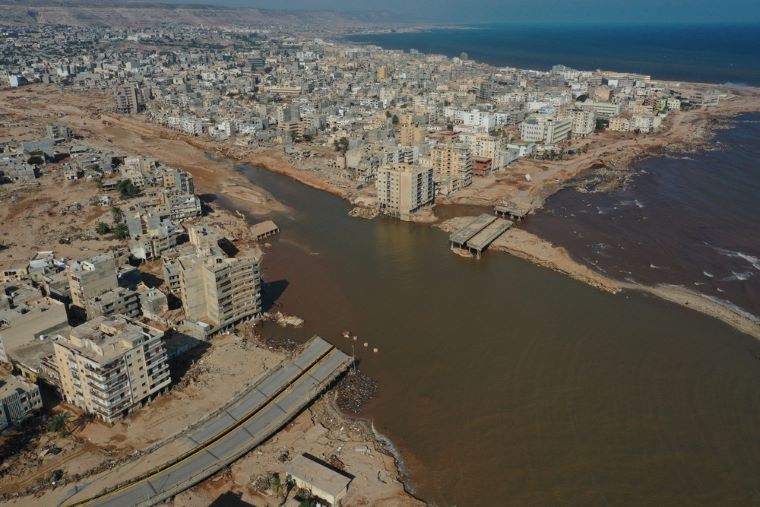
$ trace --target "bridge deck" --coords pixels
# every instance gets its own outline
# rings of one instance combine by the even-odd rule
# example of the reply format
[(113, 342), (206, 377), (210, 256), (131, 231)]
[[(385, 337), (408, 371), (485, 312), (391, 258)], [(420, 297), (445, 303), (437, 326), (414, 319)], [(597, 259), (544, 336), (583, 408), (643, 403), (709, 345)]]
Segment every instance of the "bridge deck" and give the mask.
[(196, 445), (194, 449), (155, 470), (115, 488), (109, 492), (104, 491), (87, 497), (84, 491), (69, 500), (68, 505), (154, 505), (192, 486), (233, 462), (276, 432), (308, 404), (338, 376), (349, 367), (353, 359), (320, 338), (314, 337), (297, 358), (268, 373), (239, 399), (200, 427), (187, 435)]
[(485, 249), (495, 240), (512, 226), (512, 222), (504, 219), (496, 219), (473, 237), (466, 243), (466, 247), (479, 253), (480, 253)]
[(492, 215), (483, 213), (462, 228), (451, 234), (449, 240), (454, 246), (463, 247), (472, 238), (497, 219)]

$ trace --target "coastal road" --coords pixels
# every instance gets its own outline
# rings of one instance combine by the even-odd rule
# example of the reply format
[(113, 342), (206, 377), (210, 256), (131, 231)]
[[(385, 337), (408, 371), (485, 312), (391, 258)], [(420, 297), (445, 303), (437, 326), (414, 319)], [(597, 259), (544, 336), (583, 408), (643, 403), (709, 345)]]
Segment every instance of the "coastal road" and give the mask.
[(191, 451), (127, 483), (88, 497), (72, 497), (66, 505), (111, 506), (145, 506), (154, 505), (200, 482), (241, 457), (275, 433), (319, 395), (329, 384), (349, 367), (352, 358), (320, 338), (314, 337), (296, 358), (272, 371), (230, 406), (215, 415), (185, 437), (196, 445)]

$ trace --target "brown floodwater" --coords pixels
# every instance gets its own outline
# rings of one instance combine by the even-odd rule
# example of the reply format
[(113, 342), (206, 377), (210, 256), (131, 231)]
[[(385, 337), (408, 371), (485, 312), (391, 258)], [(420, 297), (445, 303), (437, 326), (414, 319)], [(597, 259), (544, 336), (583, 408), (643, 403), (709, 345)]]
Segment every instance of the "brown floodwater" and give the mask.
[[(266, 330), (281, 335), (301, 338), (317, 333), (351, 353), (354, 342), (361, 367), (380, 383), (379, 394), (362, 413), (399, 449), (415, 493), (436, 505), (760, 505), (760, 343), (715, 320), (643, 294), (610, 295), (507, 255), (488, 251), (480, 261), (460, 258), (449, 251), (446, 234), (430, 227), (382, 218), (368, 221), (348, 217), (350, 205), (337, 198), (261, 169), (241, 166), (240, 171), (292, 209), (288, 214), (272, 215), (282, 230), (264, 257), (265, 303), (307, 319), (303, 330)], [(359, 335), (358, 343), (341, 337), (343, 329)]]

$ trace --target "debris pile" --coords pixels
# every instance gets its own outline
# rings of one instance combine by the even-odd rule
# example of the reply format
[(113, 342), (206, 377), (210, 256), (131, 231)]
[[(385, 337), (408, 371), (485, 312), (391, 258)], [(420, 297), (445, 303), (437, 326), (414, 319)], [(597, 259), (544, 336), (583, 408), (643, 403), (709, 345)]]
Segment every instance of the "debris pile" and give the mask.
[(361, 207), (357, 206), (350, 210), (348, 214), (352, 217), (357, 218), (361, 218), (369, 220), (376, 218), (379, 214), (379, 210), (376, 208), (369, 208)]
[(355, 414), (359, 413), (366, 402), (373, 398), (377, 391), (377, 382), (359, 370), (352, 370), (340, 380), (337, 386), (337, 405), (341, 410)]

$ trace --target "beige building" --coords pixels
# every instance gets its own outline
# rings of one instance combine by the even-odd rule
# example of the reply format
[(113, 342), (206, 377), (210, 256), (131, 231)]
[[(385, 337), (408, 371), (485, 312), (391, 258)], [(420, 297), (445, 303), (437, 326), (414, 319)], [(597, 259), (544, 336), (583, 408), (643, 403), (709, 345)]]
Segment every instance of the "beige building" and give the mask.
[(88, 300), (85, 306), (87, 318), (90, 319), (101, 316), (106, 316), (119, 314), (131, 317), (136, 317), (140, 315), (141, 311), (140, 298), (138, 292), (125, 287), (118, 287)]
[(406, 146), (418, 146), (424, 144), (425, 140), (425, 129), (414, 125), (408, 124), (410, 125), (402, 125), (399, 130), (399, 144)]
[(286, 472), (287, 477), (295, 483), (297, 488), (308, 490), (314, 496), (326, 502), (331, 506), (340, 506), (348, 493), (348, 487), (353, 479), (326, 466), (306, 455), (298, 455), (287, 465)]
[(192, 174), (182, 170), (173, 168), (166, 168), (163, 173), (162, 178), (164, 188), (175, 190), (180, 193), (187, 194), (194, 194), (195, 192), (194, 182)]
[(113, 422), (129, 413), (140, 404), (151, 399), (166, 389), (170, 383), (170, 374), (166, 350), (162, 338), (162, 332), (124, 316), (118, 315), (109, 317), (99, 317), (73, 329), (67, 337), (60, 336), (54, 344), (55, 357), (60, 377), (61, 390), (65, 400), (109, 423)]
[(416, 165), (397, 163), (384, 166), (378, 170), (375, 183), (381, 211), (386, 214), (405, 220), (410, 220), (411, 213), (432, 202), (434, 198), (433, 170)]
[(445, 142), (436, 145), (431, 152), (431, 160), (436, 188), (440, 192), (447, 194), (469, 186), (472, 182), (473, 166), (473, 162), (471, 153), (468, 147), (464, 144), (460, 143)]
[(630, 121), (626, 118), (617, 116), (617, 117), (610, 118), (608, 130), (618, 132), (628, 132), (630, 129)]
[(71, 294), (72, 304), (80, 308), (85, 308), (87, 301), (106, 292), (117, 288), (118, 283), (115, 259), (112, 254), (100, 254), (82, 261), (72, 261), (68, 268), (68, 275)]
[(589, 135), (589, 134), (593, 133), (596, 127), (596, 116), (593, 110), (574, 110), (572, 118), (572, 132), (573, 136), (580, 137)]
[(180, 270), (180, 292), (186, 316), (189, 320), (205, 322), (212, 327), (212, 333), (246, 319), (253, 319), (261, 314), (261, 292), (260, 259), (252, 256), (228, 258), (215, 252), (210, 255), (199, 254), (179, 258)]
[(19, 377), (15, 376), (5, 376), (0, 378), (0, 432), (11, 426), (17, 425), (29, 417), (37, 410), (42, 409), (42, 400), (38, 386)]
[(29, 344), (43, 336), (58, 334), (68, 329), (68, 322), (65, 305), (59, 301), (44, 297), (40, 297), (32, 301), (26, 301), (22, 303), (12, 302), (10, 307), (0, 310), (0, 361), (10, 363), (14, 358), (16, 350)]

